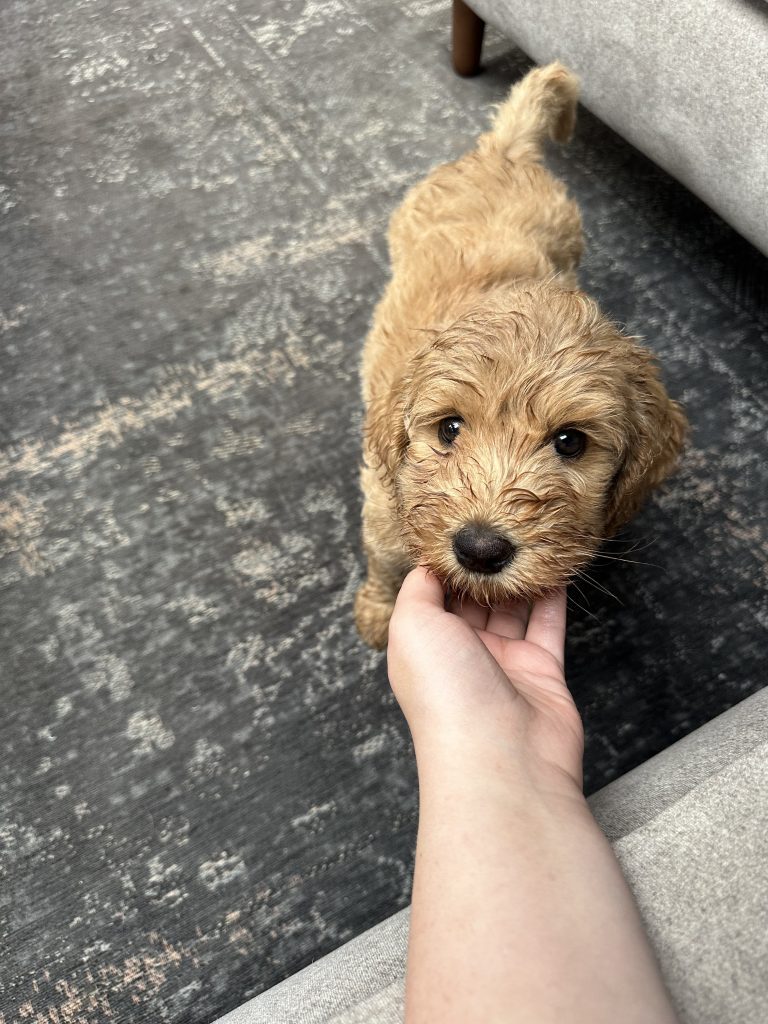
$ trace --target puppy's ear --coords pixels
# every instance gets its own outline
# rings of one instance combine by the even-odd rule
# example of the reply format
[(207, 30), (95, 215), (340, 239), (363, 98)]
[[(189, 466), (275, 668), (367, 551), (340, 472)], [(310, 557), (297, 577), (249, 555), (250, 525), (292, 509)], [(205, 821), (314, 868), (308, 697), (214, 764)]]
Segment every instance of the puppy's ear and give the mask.
[(374, 468), (382, 470), (393, 481), (404, 457), (409, 443), (407, 424), (405, 385), (402, 381), (396, 383), (380, 396), (370, 402), (365, 426), (367, 462)]
[(633, 517), (650, 492), (666, 478), (674, 468), (687, 433), (687, 422), (681, 407), (667, 395), (651, 353), (637, 346), (633, 346), (629, 358), (631, 362), (629, 381), (628, 433), (623, 461), (614, 479), (608, 505), (606, 529), (609, 536)]

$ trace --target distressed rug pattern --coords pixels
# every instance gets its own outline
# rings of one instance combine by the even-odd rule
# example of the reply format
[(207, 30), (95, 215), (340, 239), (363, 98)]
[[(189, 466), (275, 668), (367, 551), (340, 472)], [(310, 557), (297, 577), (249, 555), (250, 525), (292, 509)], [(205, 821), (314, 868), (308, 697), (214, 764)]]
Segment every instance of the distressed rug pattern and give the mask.
[[(350, 605), (362, 571), (359, 543), (359, 352), (372, 308), (386, 281), (385, 221), (406, 188), (434, 164), (464, 151), (528, 61), (510, 42), (489, 31), (484, 75), (459, 81), (448, 67), (448, 3), (423, 0), (376, 4), (360, 0), (139, 0), (124, 6), (101, 0), (9, 0), (0, 11), (2, 133), (0, 330), (2, 337), (0, 492), (0, 750), (0, 1021), (205, 1023), (402, 907), (409, 898), (418, 793), (407, 731), (388, 690), (384, 662), (355, 638)], [(766, 261), (675, 183), (584, 112), (573, 145), (551, 159), (583, 207), (588, 242), (583, 284), (659, 353), (670, 390), (685, 403), (694, 429), (680, 473), (642, 515), (595, 574), (601, 587), (573, 593), (568, 671), (587, 725), (587, 787), (601, 786), (764, 685), (766, 518)]]

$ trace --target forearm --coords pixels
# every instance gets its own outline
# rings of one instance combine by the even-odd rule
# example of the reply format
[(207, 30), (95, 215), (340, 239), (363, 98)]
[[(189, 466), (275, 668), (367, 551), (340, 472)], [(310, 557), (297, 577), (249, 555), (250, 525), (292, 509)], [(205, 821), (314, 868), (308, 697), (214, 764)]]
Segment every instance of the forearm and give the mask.
[(540, 777), (521, 759), (497, 755), (484, 759), (481, 752), (418, 751), (421, 802), (407, 979), (406, 1024), (463, 1024), (503, 1022), (590, 1024), (664, 1024), (675, 1020), (636, 909), (617, 862), (578, 791)]

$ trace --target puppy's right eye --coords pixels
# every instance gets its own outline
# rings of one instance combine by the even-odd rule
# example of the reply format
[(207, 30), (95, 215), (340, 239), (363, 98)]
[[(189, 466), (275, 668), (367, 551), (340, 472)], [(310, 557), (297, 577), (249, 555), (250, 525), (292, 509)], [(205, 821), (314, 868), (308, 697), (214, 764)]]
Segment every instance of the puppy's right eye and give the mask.
[(438, 425), (438, 437), (441, 443), (447, 446), (452, 445), (460, 431), (463, 420), (459, 417), (454, 416), (452, 417), (447, 417), (441, 420)]
[(572, 428), (562, 428), (556, 432), (553, 438), (554, 447), (557, 453), (564, 458), (569, 459), (573, 459), (577, 458), (584, 452), (587, 441), (586, 435), (582, 431)]

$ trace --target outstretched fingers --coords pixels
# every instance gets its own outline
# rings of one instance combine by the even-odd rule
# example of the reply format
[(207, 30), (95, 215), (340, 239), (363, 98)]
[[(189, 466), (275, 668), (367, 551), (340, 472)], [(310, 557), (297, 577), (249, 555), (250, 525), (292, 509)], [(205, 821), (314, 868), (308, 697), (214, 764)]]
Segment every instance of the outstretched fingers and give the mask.
[(467, 597), (459, 597), (455, 595), (451, 595), (449, 607), (450, 611), (457, 615), (475, 629), (484, 629), (489, 619), (489, 608), (479, 604), (471, 598)]
[(532, 608), (525, 637), (526, 640), (537, 645), (551, 654), (562, 668), (564, 664), (564, 651), (566, 624), (566, 588), (559, 588), (543, 598), (536, 601)]
[[(551, 654), (562, 668), (564, 664), (564, 651), (566, 620), (566, 588), (560, 588), (535, 602), (529, 612), (526, 602), (512, 602), (488, 611), (468, 598), (458, 605), (455, 598), (450, 602), (456, 614), (470, 626), (486, 635), (515, 640), (525, 639)], [(445, 589), (439, 579), (423, 565), (411, 570), (404, 580), (397, 602), (395, 614), (400, 614), (404, 620), (414, 617), (417, 612), (445, 610)]]
[(506, 603), (493, 609), (489, 617), (485, 628), (491, 633), (511, 639), (520, 640), (525, 637), (529, 616), (529, 603), (522, 601), (515, 601)]

